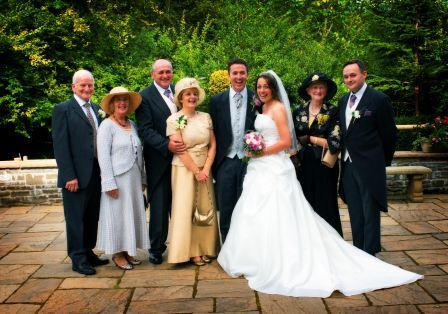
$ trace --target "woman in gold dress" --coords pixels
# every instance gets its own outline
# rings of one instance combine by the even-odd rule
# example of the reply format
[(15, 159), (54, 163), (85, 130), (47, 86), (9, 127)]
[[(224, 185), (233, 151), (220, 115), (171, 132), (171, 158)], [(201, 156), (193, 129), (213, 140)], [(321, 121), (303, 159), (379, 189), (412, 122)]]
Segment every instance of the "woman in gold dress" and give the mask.
[(211, 167), (215, 157), (216, 145), (211, 119), (208, 113), (196, 111), (197, 106), (205, 99), (205, 91), (199, 86), (199, 82), (193, 78), (183, 78), (176, 84), (175, 89), (174, 101), (181, 110), (167, 118), (167, 136), (181, 138), (187, 148), (186, 152), (174, 155), (172, 163), (172, 206), (168, 240), (168, 263), (180, 263), (190, 261), (196, 265), (201, 266), (210, 261), (209, 256), (216, 256), (219, 242), (217, 218), (211, 172)]

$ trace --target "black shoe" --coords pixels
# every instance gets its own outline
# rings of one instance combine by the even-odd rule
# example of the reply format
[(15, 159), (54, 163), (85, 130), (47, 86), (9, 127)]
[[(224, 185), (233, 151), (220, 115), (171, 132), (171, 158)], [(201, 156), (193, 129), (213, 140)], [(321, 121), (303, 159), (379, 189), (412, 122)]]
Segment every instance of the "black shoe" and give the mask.
[(162, 255), (150, 253), (149, 256), (149, 262), (153, 264), (161, 264), (163, 261)]
[(94, 267), (105, 265), (109, 264), (109, 260), (107, 259), (101, 259), (96, 256), (96, 257), (88, 259), (89, 263)]
[(87, 263), (82, 263), (80, 264), (73, 264), (72, 266), (72, 270), (81, 274), (86, 275), (92, 275), (96, 274), (96, 270), (90, 265)]

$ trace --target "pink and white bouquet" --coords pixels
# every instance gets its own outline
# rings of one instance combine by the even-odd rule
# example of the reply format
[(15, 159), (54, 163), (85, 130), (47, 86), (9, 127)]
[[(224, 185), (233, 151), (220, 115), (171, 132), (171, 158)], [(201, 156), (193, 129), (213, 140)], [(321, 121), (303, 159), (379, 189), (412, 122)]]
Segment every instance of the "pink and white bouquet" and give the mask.
[(263, 138), (261, 134), (255, 131), (248, 131), (243, 137), (243, 147), (246, 154), (247, 155), (243, 157), (243, 162), (248, 162), (250, 158), (248, 153), (253, 156), (260, 155), (265, 147), (265, 143)]

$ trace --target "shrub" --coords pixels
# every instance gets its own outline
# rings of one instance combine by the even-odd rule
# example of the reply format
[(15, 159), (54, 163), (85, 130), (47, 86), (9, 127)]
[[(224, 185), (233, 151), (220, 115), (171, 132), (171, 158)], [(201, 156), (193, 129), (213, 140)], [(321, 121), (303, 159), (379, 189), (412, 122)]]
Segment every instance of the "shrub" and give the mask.
[(221, 92), (228, 88), (230, 84), (230, 81), (228, 76), (228, 72), (225, 70), (215, 70), (210, 76), (209, 83), (208, 92), (210, 96)]

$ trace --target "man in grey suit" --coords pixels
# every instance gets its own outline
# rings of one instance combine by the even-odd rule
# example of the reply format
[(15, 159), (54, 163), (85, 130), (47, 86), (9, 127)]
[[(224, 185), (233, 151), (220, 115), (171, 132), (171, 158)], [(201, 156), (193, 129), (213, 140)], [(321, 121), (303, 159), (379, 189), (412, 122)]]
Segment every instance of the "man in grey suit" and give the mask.
[(229, 89), (212, 97), (209, 104), (209, 113), (212, 119), (217, 145), (217, 150), (215, 160), (212, 168), (213, 176), (216, 182), (216, 191), (217, 205), (220, 212), (220, 229), (222, 242), (225, 241), (230, 225), (232, 213), (237, 201), (242, 193), (242, 187), (247, 165), (241, 160), (244, 156), (243, 145), (243, 137), (246, 130), (254, 129), (255, 111), (251, 104), (254, 93), (246, 88), (246, 83), (248, 76), (248, 68), (246, 62), (241, 59), (234, 59), (228, 63), (228, 72), (231, 85)]
[(151, 246), (149, 253), (149, 261), (154, 264), (160, 264), (163, 260), (162, 255), (166, 248), (166, 241), (168, 233), (168, 223), (171, 206), (171, 164), (173, 153), (180, 153), (186, 150), (186, 146), (181, 142), (169, 139), (166, 135), (166, 121), (169, 116), (177, 111), (177, 108), (173, 101), (174, 90), (171, 84), (173, 76), (173, 68), (170, 61), (163, 59), (158, 59), (153, 64), (151, 74), (153, 81), (149, 86), (141, 91), (142, 101), (135, 114), (137, 120), (139, 133), (143, 140), (145, 164), (147, 176), (147, 191), (148, 201), (150, 205), (150, 213), (149, 234)]
[(101, 120), (98, 114), (98, 106), (92, 103), (90, 99), (94, 91), (94, 77), (88, 70), (79, 70), (73, 75), (72, 88), (74, 96), (70, 99), (55, 106), (53, 110), (52, 121), (52, 133), (54, 152), (58, 168), (58, 187), (62, 188), (63, 203), (66, 226), (68, 254), (72, 261), (72, 270), (87, 275), (92, 275), (96, 273), (94, 267), (107, 264), (108, 260), (99, 259), (92, 251), (96, 244), (101, 190), (100, 173), (96, 152), (96, 131)]
[(340, 99), (339, 103), (341, 124), (342, 164), (340, 194), (342, 198), (348, 205), (354, 245), (370, 254), (374, 255), (381, 250), (380, 241), (380, 211), (387, 212), (386, 177), (385, 167), (390, 165), (394, 154), (397, 137), (397, 131), (393, 115), (393, 111), (390, 99), (387, 95), (368, 86), (365, 82), (367, 74), (366, 68), (361, 60), (351, 60), (344, 65), (343, 70), (344, 83), (350, 91)]

